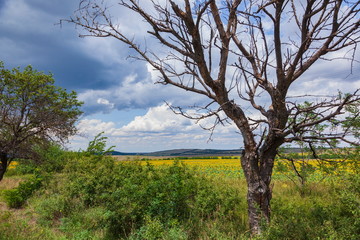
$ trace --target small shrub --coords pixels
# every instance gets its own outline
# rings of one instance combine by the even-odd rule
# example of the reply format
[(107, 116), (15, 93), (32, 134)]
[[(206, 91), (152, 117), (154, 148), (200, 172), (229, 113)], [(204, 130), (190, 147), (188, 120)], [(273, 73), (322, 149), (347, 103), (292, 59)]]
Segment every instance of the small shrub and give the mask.
[(41, 187), (43, 179), (41, 176), (34, 176), (25, 181), (20, 183), (18, 187), (14, 189), (6, 190), (4, 193), (4, 198), (8, 206), (12, 208), (18, 208), (22, 206), (28, 198), (32, 195), (34, 191), (38, 190)]
[(187, 234), (178, 224), (174, 224), (169, 227), (170, 226), (167, 226), (158, 219), (152, 219), (151, 217), (147, 216), (146, 215), (144, 225), (139, 228), (136, 232), (132, 233), (128, 239), (131, 240), (144, 240), (142, 239), (151, 240), (185, 240), (189, 239)]
[(78, 209), (78, 211), (74, 211), (69, 214), (65, 217), (61, 219), (61, 224), (59, 228), (61, 230), (67, 235), (69, 239), (83, 239), (81, 240), (90, 239), (94, 240), (97, 239), (106, 239), (105, 234), (107, 215), (107, 210), (101, 207), (93, 207), (95, 208)]
[(39, 199), (34, 200), (35, 209), (39, 215), (39, 222), (43, 224), (44, 225), (51, 225), (55, 222), (59, 221), (62, 217), (64, 217), (69, 210), (67, 204), (66, 200), (63, 195), (57, 194), (56, 193), (49, 196), (43, 197), (43, 196)]

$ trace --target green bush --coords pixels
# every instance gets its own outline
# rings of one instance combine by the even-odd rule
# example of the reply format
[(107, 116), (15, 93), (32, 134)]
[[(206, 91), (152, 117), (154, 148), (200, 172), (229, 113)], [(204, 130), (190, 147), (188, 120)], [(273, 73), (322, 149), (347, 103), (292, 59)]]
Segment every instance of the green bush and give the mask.
[(10, 174), (7, 172), (7, 176), (13, 175), (36, 174), (40, 172), (43, 172), (47, 174), (53, 173), (57, 173), (61, 172), (64, 168), (68, 160), (75, 157), (79, 153), (70, 152), (66, 151), (60, 146), (56, 144), (52, 144), (44, 149), (38, 148), (36, 152), (36, 158), (32, 159), (15, 159), (18, 163), (15, 169), (11, 169)]
[[(217, 184), (214, 179), (208, 178), (198, 174), (193, 170), (177, 162), (168, 167), (141, 166), (139, 162), (116, 163), (112, 157), (95, 155), (79, 155), (78, 158), (69, 159), (62, 175), (56, 177), (47, 186), (46, 195), (36, 201), (36, 209), (44, 224), (60, 224), (59, 228), (72, 239), (85, 239), (96, 232), (100, 239), (117, 239), (132, 236), (132, 239), (141, 239), (145, 236), (153, 236), (149, 239), (196, 239), (203, 230), (208, 222), (221, 221), (225, 227), (217, 230), (221, 232), (230, 232), (234, 235), (239, 234), (246, 228), (246, 222), (243, 218), (246, 211), (245, 207), (241, 211), (239, 207), (245, 205), (238, 191), (234, 188)], [(77, 236), (73, 235), (77, 232), (82, 232)]]
[(144, 225), (139, 228), (136, 232), (132, 233), (128, 239), (131, 240), (144, 240), (142, 239), (151, 240), (155, 240), (159, 239), (166, 240), (185, 240), (189, 239), (189, 238), (186, 232), (177, 224), (172, 224), (171, 226), (167, 226), (162, 223), (159, 219), (152, 219), (151, 217), (147, 216), (146, 215)]
[(35, 208), (39, 215), (39, 217), (38, 221), (44, 225), (51, 225), (55, 222), (59, 221), (69, 210), (68, 205), (65, 198), (64, 199), (63, 195), (56, 193), (54, 193), (49, 196), (45, 197), (41, 196), (37, 199), (33, 201)]
[(41, 171), (48, 173), (61, 172), (64, 168), (68, 159), (72, 157), (70, 156), (75, 154), (74, 153), (63, 150), (62, 147), (56, 144), (52, 144), (47, 148), (43, 150), (39, 150), (40, 160), (39, 164), (38, 162), (38, 167), (39, 167)]
[(43, 179), (41, 176), (33, 176), (25, 181), (20, 183), (18, 187), (14, 189), (6, 190), (4, 193), (4, 198), (8, 206), (12, 208), (18, 208), (22, 206), (28, 198), (32, 195), (34, 191), (38, 190), (41, 187)]

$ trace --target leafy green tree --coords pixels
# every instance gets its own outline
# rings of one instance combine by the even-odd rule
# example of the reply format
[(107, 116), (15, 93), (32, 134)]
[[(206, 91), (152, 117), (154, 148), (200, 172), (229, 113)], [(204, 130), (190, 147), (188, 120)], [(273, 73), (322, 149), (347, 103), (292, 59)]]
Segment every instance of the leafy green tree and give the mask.
[(15, 158), (21, 158), (30, 159), (36, 157), (36, 148), (42, 147), (46, 146), (49, 142), (65, 142), (69, 136), (76, 134), (75, 124), (79, 117), (82, 113), (79, 108), (83, 104), (77, 98), (77, 94), (73, 91), (69, 93), (63, 88), (55, 86), (52, 74), (46, 74), (39, 72), (28, 66), (22, 71), (18, 68), (10, 70), (5, 69), (3, 63), (0, 61), (0, 162), (0, 182), (3, 177), (11, 161)]

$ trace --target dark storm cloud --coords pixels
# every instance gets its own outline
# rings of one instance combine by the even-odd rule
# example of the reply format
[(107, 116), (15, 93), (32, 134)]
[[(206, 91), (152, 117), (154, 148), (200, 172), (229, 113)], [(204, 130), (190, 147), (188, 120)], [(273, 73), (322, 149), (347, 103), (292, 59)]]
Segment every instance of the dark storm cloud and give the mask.
[(69, 1), (57, 0), (53, 1), (35, 0), (7, 0), (1, 1), (0, 10), (0, 61), (4, 61), (6, 68), (20, 67), (24, 67), (30, 64), (39, 71), (50, 72), (54, 74), (57, 84), (68, 89), (80, 91), (87, 89), (105, 89), (110, 88), (114, 82), (114, 74), (117, 79), (121, 79), (125, 74), (122, 67), (129, 71), (133, 70), (139, 72), (137, 65), (121, 66), (114, 66), (114, 64), (107, 64), (98, 60), (96, 49), (91, 52), (86, 52), (86, 40), (78, 38), (78, 34), (74, 26), (66, 23), (60, 24), (60, 19), (68, 18), (77, 7), (77, 1)]
[(31, 4), (33, 7), (52, 15), (60, 15), (66, 17), (71, 15), (78, 6), (78, 1), (74, 0), (71, 1), (67, 0), (53, 0), (49, 1), (39, 0), (30, 0)]
[(101, 69), (101, 64), (80, 54), (74, 50), (64, 45), (53, 42), (53, 38), (46, 36), (39, 37), (37, 36), (27, 36), (25, 42), (22, 37), (16, 38), (12, 34), (12, 38), (7, 41), (11, 41), (16, 42), (16, 46), (22, 54), (14, 55), (10, 54), (4, 59), (5, 65), (13, 67), (31, 65), (36, 69), (40, 71), (49, 72), (53, 73), (57, 83), (63, 87), (71, 89), (78, 90), (97, 87), (101, 86), (99, 82), (105, 82), (98, 69)]
[[(80, 0), (0, 0), (0, 61), (4, 61), (6, 68), (18, 67), (24, 67), (31, 64), (36, 70), (53, 73), (57, 84), (69, 90), (76, 90), (79, 94), (80, 99), (85, 101), (84, 111), (88, 114), (100, 112), (109, 113), (114, 110), (133, 109), (133, 108), (144, 109), (162, 104), (164, 100), (184, 107), (208, 102), (198, 95), (189, 93), (177, 88), (153, 84), (156, 79), (156, 74), (149, 69), (145, 63), (140, 61), (129, 61), (126, 57), (132, 54), (130, 49), (116, 40), (108, 38), (78, 38), (78, 30), (75, 26), (67, 23), (59, 24), (60, 20), (69, 18), (78, 6)], [(354, 64), (353, 75), (347, 76), (350, 72), (349, 63), (341, 62), (324, 62), (314, 65), (310, 71), (302, 76), (302, 80), (292, 86), (293, 95), (302, 95), (316, 90), (320, 93), (329, 92), (336, 93), (345, 80), (349, 89), (358, 88), (360, 71), (359, 64)], [(142, 39), (146, 33), (144, 23), (127, 25), (122, 26), (127, 33)], [(123, 14), (122, 9), (117, 9), (117, 14), (131, 23), (137, 17), (129, 13)], [(156, 53), (157, 45), (152, 43), (153, 39), (145, 39)], [(266, 105), (266, 96), (260, 103)], [(235, 91), (234, 99), (239, 99)], [(159, 54), (166, 54), (163, 49)]]
[(152, 78), (145, 63), (138, 61), (132, 61), (126, 58), (132, 52), (129, 48), (114, 40), (109, 39), (85, 38), (79, 38), (76, 27), (66, 23), (58, 24), (61, 19), (68, 18), (78, 6), (72, 1), (52, 1), (36, 0), (8, 0), (0, 12), (0, 51), (0, 59), (4, 61), (7, 68), (19, 66), (23, 67), (30, 64), (37, 70), (53, 73), (57, 84), (69, 90), (77, 90), (79, 98), (85, 102), (83, 109), (86, 115), (99, 112), (109, 113), (115, 110), (138, 108), (146, 108), (162, 104), (164, 100), (172, 100), (174, 96), (169, 92), (169, 88), (164, 89), (160, 86), (155, 86)]

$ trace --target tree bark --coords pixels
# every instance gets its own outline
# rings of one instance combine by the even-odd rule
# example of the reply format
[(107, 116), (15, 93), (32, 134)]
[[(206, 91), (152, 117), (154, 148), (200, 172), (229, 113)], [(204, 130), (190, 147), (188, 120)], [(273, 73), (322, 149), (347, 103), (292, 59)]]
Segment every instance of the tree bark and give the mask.
[(270, 221), (271, 209), (270, 202), (272, 198), (271, 178), (278, 145), (281, 141), (273, 141), (270, 143), (265, 144), (264, 147), (258, 150), (254, 147), (245, 147), (245, 150), (241, 158), (241, 163), (247, 183), (248, 191), (247, 196), (249, 225), (252, 235), (257, 235), (261, 234), (263, 229)]
[(9, 161), (8, 157), (6, 153), (1, 152), (0, 155), (0, 181), (2, 180), (7, 169), (8, 165), (8, 161)]
[(257, 235), (261, 234), (263, 229), (270, 221), (270, 216), (271, 210), (270, 203), (272, 196), (272, 192), (269, 184), (262, 180), (255, 180), (253, 177), (248, 184), (248, 192), (247, 196), (248, 210), (249, 225), (251, 230), (252, 235)]
[(245, 152), (241, 158), (241, 162), (244, 172), (247, 183), (248, 191), (247, 195), (248, 211), (248, 219), (250, 228), (252, 235), (256, 235), (260, 234), (262, 229), (261, 225), (267, 224), (270, 220), (270, 202), (272, 195), (270, 187), (270, 181), (266, 181), (265, 176), (261, 176), (260, 172), (259, 161), (258, 157), (255, 151), (250, 151), (245, 149)]

